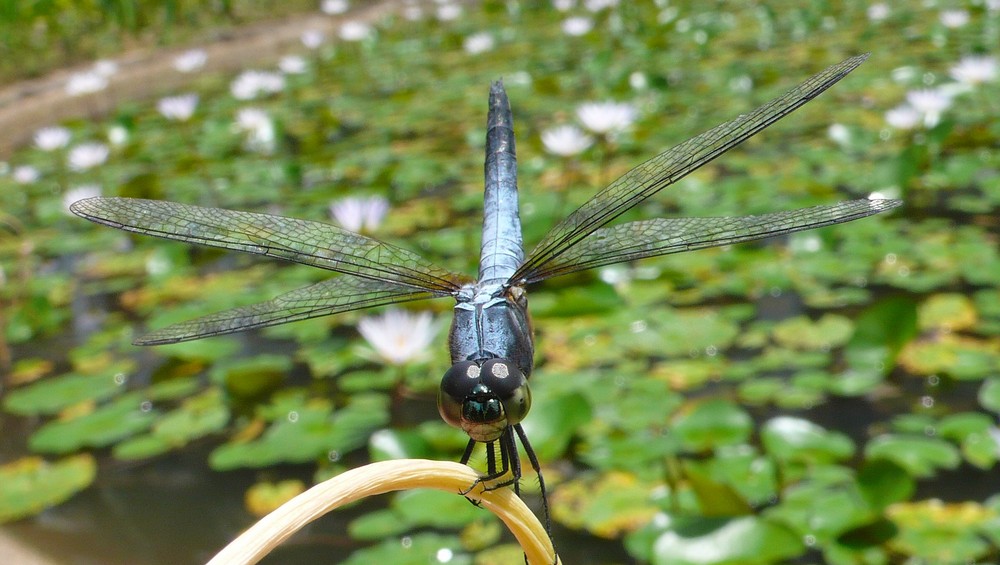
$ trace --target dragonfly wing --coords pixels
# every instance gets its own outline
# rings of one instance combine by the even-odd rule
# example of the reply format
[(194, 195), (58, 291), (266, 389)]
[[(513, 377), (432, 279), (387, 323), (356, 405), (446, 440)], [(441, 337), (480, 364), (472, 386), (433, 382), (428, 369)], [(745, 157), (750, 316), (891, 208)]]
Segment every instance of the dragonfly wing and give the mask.
[(91, 221), (128, 231), (175, 240), (269, 256), (364, 278), (379, 280), (440, 294), (451, 294), (459, 289), (463, 278), (438, 267), (412, 252), (329, 224), (266, 214), (202, 207), (164, 201), (114, 197), (95, 197), (74, 202), (70, 208), (72, 212)]
[(868, 55), (864, 54), (850, 58), (819, 73), (783, 95), (750, 112), (688, 140), (645, 162), (626, 173), (581, 206), (552, 229), (533, 250), (511, 279), (516, 284), (532, 280), (540, 280), (540, 273), (547, 271), (547, 263), (554, 261), (569, 249), (583, 241), (586, 237), (649, 197), (724, 153), (800, 107), (840, 80), (867, 59)]
[(165, 327), (143, 336), (135, 341), (134, 345), (155, 345), (179, 342), (232, 333), (252, 328), (258, 328), (388, 304), (417, 300), (439, 296), (432, 293), (381, 281), (350, 276), (339, 276), (322, 282), (285, 293), (265, 302), (231, 309)]
[(686, 251), (749, 241), (811, 229), (858, 219), (892, 209), (902, 204), (900, 200), (866, 199), (765, 214), (731, 217), (656, 219), (631, 222), (597, 230), (585, 238), (581, 242), (547, 263), (527, 283), (587, 269), (628, 261)]

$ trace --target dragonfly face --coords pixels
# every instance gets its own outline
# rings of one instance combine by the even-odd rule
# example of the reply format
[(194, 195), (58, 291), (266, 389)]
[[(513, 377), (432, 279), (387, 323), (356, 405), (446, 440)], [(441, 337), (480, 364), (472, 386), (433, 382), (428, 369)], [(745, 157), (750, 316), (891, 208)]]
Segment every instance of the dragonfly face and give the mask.
[(529, 411), (531, 399), (527, 378), (514, 363), (506, 359), (491, 358), (484, 361), (463, 361), (454, 365), (446, 373), (441, 382), (438, 399), (439, 412), (446, 422), (465, 431), (472, 440), (483, 443), (497, 441), (508, 427), (519, 424)]

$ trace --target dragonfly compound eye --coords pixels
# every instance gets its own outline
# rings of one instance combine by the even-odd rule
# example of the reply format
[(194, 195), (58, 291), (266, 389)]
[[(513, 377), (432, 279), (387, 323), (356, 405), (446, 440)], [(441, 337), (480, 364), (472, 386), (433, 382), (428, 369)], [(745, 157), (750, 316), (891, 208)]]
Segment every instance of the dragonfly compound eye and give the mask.
[(481, 385), (480, 377), (481, 369), (478, 363), (471, 361), (463, 361), (453, 365), (445, 374), (440, 384), (438, 398), (438, 406), (440, 415), (448, 424), (463, 429), (463, 406), (467, 399), (473, 395), (476, 388)]
[(503, 405), (507, 423), (511, 425), (519, 423), (527, 414), (530, 408), (531, 400), (530, 391), (526, 378), (520, 369), (511, 361), (504, 359), (490, 359), (482, 363), (480, 378), (482, 382), (500, 401)]

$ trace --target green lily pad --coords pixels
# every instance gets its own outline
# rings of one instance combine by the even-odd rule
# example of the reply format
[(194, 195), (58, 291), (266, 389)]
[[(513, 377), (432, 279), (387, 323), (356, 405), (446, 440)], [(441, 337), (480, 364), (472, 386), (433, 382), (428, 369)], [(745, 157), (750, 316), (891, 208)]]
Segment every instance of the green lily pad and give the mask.
[(292, 366), (292, 362), (287, 356), (275, 355), (260, 355), (252, 357), (229, 360), (215, 364), (210, 374), (211, 381), (225, 387), (229, 393), (238, 398), (252, 398), (259, 397), (279, 387), (285, 380)]
[(708, 517), (727, 517), (747, 515), (751, 513), (752, 509), (745, 497), (740, 494), (731, 482), (722, 477), (718, 477), (713, 473), (715, 466), (710, 463), (704, 463), (686, 459), (683, 463), (683, 477), (690, 486), (698, 501), (698, 505), (701, 515)]
[(463, 497), (452, 493), (428, 489), (418, 489), (401, 492), (393, 499), (391, 506), (401, 521), (408, 524), (413, 528), (424, 527), (447, 529), (459, 528), (477, 519), (483, 519), (484, 513), (482, 509), (478, 508)]
[(845, 347), (845, 356), (851, 369), (863, 375), (868, 375), (873, 371), (883, 374), (891, 369), (900, 350), (918, 334), (917, 318), (917, 305), (913, 300), (905, 297), (891, 297), (882, 300), (862, 312), (855, 321), (855, 333)]
[(952, 293), (948, 294), (937, 294), (930, 297), (918, 307), (918, 325), (923, 331), (934, 330), (958, 331), (966, 330), (975, 326), (978, 320), (978, 315), (972, 300), (963, 294)]
[(1000, 378), (986, 379), (980, 388), (977, 396), (979, 403), (982, 407), (995, 413), (1000, 414)]
[(99, 374), (93, 375), (72, 373), (44, 379), (23, 387), (12, 390), (4, 397), (4, 408), (12, 413), (23, 415), (48, 415), (57, 413), (70, 406), (86, 401), (100, 401), (123, 391), (122, 385), (126, 382), (125, 372), (132, 363), (120, 363)]
[(97, 464), (90, 454), (79, 454), (54, 462), (49, 462), (39, 457), (26, 457), (0, 466), (0, 523), (9, 522), (37, 514), (68, 499), (91, 484), (96, 476)]
[(181, 377), (164, 380), (145, 388), (143, 392), (150, 401), (161, 401), (174, 400), (188, 396), (194, 393), (202, 386), (198, 378), (192, 377)]
[(348, 525), (348, 532), (352, 539), (363, 541), (375, 541), (384, 539), (390, 536), (397, 536), (409, 530), (411, 525), (400, 519), (398, 513), (392, 509), (383, 509), (369, 512), (351, 521)]
[(368, 445), (370, 457), (374, 461), (380, 461), (398, 459), (426, 458), (431, 456), (432, 450), (428, 442), (417, 430), (404, 430), (382, 429), (375, 432), (370, 436)]
[(810, 536), (815, 539), (818, 546), (823, 547), (835, 541), (837, 537), (852, 529), (868, 523), (873, 519), (873, 513), (850, 470), (841, 467), (826, 466), (811, 469), (805, 477), (792, 486), (785, 488), (781, 503), (766, 510), (766, 517), (780, 522), (798, 533), (803, 537)]
[(954, 469), (961, 463), (961, 457), (956, 447), (949, 443), (938, 438), (920, 436), (887, 434), (875, 438), (866, 445), (865, 452), (866, 459), (884, 459), (894, 462), (915, 477), (931, 477), (938, 468), (949, 469)]
[(899, 361), (902, 366), (912, 373), (920, 375), (946, 374), (958, 379), (980, 379), (996, 370), (1000, 356), (1000, 348), (997, 344), (986, 341), (953, 334), (944, 334), (934, 340), (910, 342), (900, 353)]
[(858, 473), (858, 486), (867, 503), (874, 509), (880, 511), (893, 503), (900, 502), (908, 499), (913, 494), (916, 485), (914, 480), (904, 468), (889, 460), (883, 459), (878, 459), (865, 463)]
[(334, 412), (329, 402), (314, 399), (306, 402), (297, 402), (291, 397), (277, 403), (266, 411), (275, 421), (259, 439), (249, 441), (227, 443), (214, 450), (209, 458), (210, 465), (216, 470), (226, 470), (242, 467), (263, 467), (283, 462), (301, 463), (322, 458), (335, 457), (364, 445), (372, 431), (388, 423), (387, 401), (385, 397), (377, 395), (355, 396), (349, 405)]
[(149, 428), (155, 422), (156, 414), (151, 410), (147, 411), (142, 408), (143, 400), (139, 393), (130, 393), (117, 398), (112, 402), (93, 411), (70, 419), (52, 421), (39, 428), (29, 439), (29, 445), (33, 450), (50, 453), (67, 453), (85, 447), (105, 447)]
[(672, 428), (687, 450), (701, 451), (724, 445), (729, 445), (745, 442), (752, 431), (753, 423), (749, 415), (741, 408), (727, 401), (719, 399), (712, 399), (695, 403), (674, 418)]
[(562, 456), (580, 426), (590, 421), (592, 417), (591, 404), (580, 394), (573, 393), (566, 395), (536, 395), (529, 417), (525, 419), (522, 425), (537, 455), (544, 460), (551, 460)]
[(809, 350), (828, 350), (845, 344), (854, 332), (853, 324), (849, 318), (833, 314), (827, 314), (814, 322), (804, 315), (784, 320), (776, 325), (773, 330), (775, 339), (780, 345), (794, 349)]
[[(450, 565), (472, 565), (472, 560), (469, 555), (462, 553), (460, 541), (456, 536), (449, 536), (432, 533), (419, 533), (396, 540), (386, 540), (377, 545), (356, 551), (348, 558), (341, 563), (345, 565), (368, 565), (374, 563), (390, 563), (402, 565), (424, 565), (431, 563), (446, 561)], [(447, 555), (447, 559), (442, 559), (443, 555)]]
[(800, 537), (783, 526), (755, 516), (728, 519), (694, 518), (672, 520), (655, 542), (651, 562), (657, 565), (700, 565), (738, 563), (750, 565), (770, 563), (796, 557), (806, 550)]
[(977, 562), (991, 552), (991, 546), (982, 536), (985, 528), (995, 526), (996, 512), (972, 502), (947, 504), (937, 500), (895, 505), (888, 510), (888, 517), (899, 527), (899, 533), (889, 544), (895, 552), (931, 563), (966, 563)]
[(659, 485), (642, 481), (633, 475), (621, 472), (611, 472), (601, 475), (586, 475), (563, 483), (557, 491), (550, 496), (550, 507), (554, 520), (571, 528), (587, 530), (595, 535), (610, 539), (631, 531), (648, 522), (659, 511), (653, 500), (653, 492)]
[(961, 442), (971, 434), (981, 434), (986, 432), (994, 425), (994, 419), (985, 414), (976, 412), (965, 412), (963, 413), (953, 414), (943, 417), (936, 425), (937, 434), (941, 437)]
[(854, 445), (848, 437), (839, 433), (829, 431), (805, 419), (783, 416), (771, 419), (764, 424), (761, 433), (761, 440), (768, 453), (779, 460), (804, 462), (805, 463), (829, 463), (846, 459), (854, 454)]
[(221, 430), (229, 423), (229, 408), (223, 401), (221, 391), (215, 387), (197, 396), (189, 398), (178, 408), (166, 414), (157, 420), (148, 434), (135, 437), (116, 445), (113, 452), (117, 459), (133, 459), (150, 457), (172, 449), (180, 448), (193, 440)]

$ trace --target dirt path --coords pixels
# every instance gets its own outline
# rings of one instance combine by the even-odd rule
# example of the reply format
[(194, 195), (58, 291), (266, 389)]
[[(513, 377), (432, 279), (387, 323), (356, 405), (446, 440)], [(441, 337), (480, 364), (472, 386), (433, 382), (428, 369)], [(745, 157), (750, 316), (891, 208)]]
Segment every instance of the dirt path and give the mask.
[[(73, 74), (87, 70), (90, 66), (60, 70), (42, 78), (19, 83), (0, 89), (0, 159), (7, 159), (13, 150), (31, 141), (33, 133), (39, 128), (56, 124), (67, 119), (105, 115), (123, 102), (147, 99), (174, 93), (196, 80), (203, 72), (233, 72), (249, 66), (267, 65), (287, 53), (304, 51), (300, 36), (304, 31), (315, 30), (323, 33), (327, 41), (335, 40), (340, 23), (348, 20), (371, 22), (398, 9), (401, 3), (394, 0), (377, 0), (338, 16), (327, 16), (319, 13), (293, 17), (277, 22), (258, 23), (236, 31), (212, 43), (167, 50), (151, 49), (126, 53), (114, 59), (119, 69), (108, 79), (108, 88), (91, 94), (72, 96), (65, 92), (66, 81)], [(179, 54), (193, 48), (203, 49), (207, 54), (206, 66), (198, 73), (183, 73), (174, 69), (173, 60)]]

